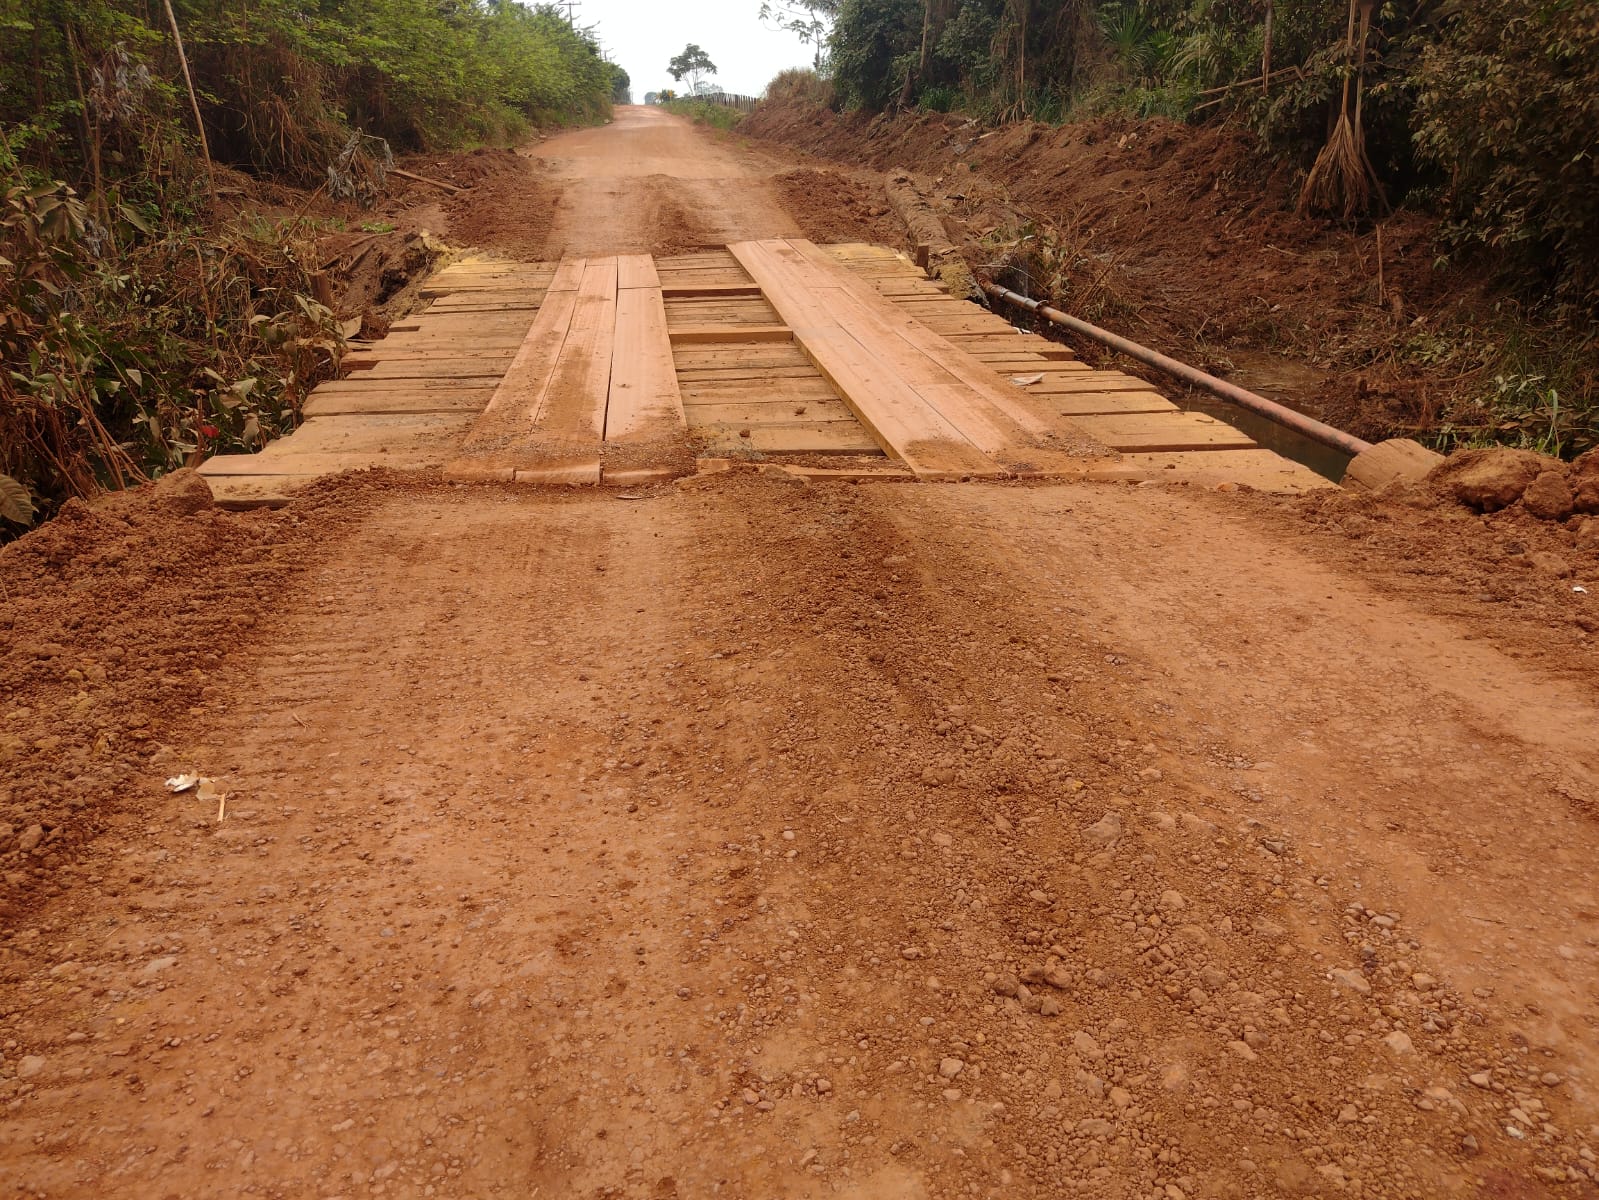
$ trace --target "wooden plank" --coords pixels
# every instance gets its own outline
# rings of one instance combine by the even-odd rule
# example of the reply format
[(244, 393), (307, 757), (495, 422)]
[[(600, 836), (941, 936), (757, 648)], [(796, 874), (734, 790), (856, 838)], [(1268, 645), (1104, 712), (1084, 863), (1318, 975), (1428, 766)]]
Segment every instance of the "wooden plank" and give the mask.
[(1197, 452), (1133, 453), (1125, 455), (1117, 467), (1131, 470), (1153, 481), (1179, 482), (1211, 487), (1230, 484), (1268, 492), (1294, 494), (1337, 487), (1334, 483), (1306, 467), (1266, 449), (1210, 450)]
[[(577, 292), (564, 289), (551, 292), (540, 310), (514, 360), (508, 365), (488, 405), (465, 439), (461, 456), (445, 465), (446, 478), (481, 478), (486, 470), (515, 471), (515, 466), (490, 463), (490, 457), (521, 446), (531, 434), (531, 427), (569, 333), (577, 301)], [(574, 259), (580, 268), (584, 260)]]
[(683, 282), (681, 283), (663, 283), (661, 289), (665, 298), (689, 297), (760, 296), (759, 286), (751, 282), (709, 282), (701, 283)]
[(1017, 389), (1003, 382), (982, 363), (961, 353), (950, 341), (925, 327), (888, 301), (849, 278), (827, 254), (804, 239), (790, 239), (787, 252), (816, 270), (818, 278), (840, 279), (847, 301), (847, 318), (852, 325), (874, 333), (873, 345), (892, 357), (898, 371), (938, 412), (982, 451), (1004, 465), (1034, 473), (1049, 469), (1074, 470), (1081, 461), (1049, 444), (1054, 427), (1019, 395)]
[(307, 418), (345, 414), (406, 413), (440, 413), (461, 412), (475, 414), (482, 411), (493, 394), (493, 388), (438, 390), (421, 392), (385, 390), (362, 392), (328, 392), (325, 386), (316, 390), (303, 406), (302, 412)]
[(412, 360), (378, 361), (359, 373), (355, 378), (391, 380), (438, 380), (487, 379), (498, 382), (515, 359), (511, 355), (484, 356), (472, 358), (427, 358)]
[(637, 482), (645, 478), (667, 478), (693, 472), (693, 454), (686, 437), (687, 424), (675, 369), (664, 304), (659, 287), (641, 286), (621, 289), (619, 274), (608, 401), (603, 420), (603, 480)]
[(839, 319), (845, 297), (838, 287), (818, 288), (791, 263), (777, 256), (771, 242), (741, 242), (729, 248), (794, 332), (799, 344), (883, 448), (926, 478), (956, 478), (969, 475), (992, 476), (1002, 471), (894, 371), (894, 365), (877, 358), (878, 340), (864, 345)]
[(646, 288), (660, 290), (660, 281), (652, 257), (646, 254), (623, 255), (618, 257), (618, 291)]
[(822, 421), (845, 421), (856, 424), (853, 412), (837, 397), (808, 397), (777, 402), (746, 400), (726, 402), (685, 402), (684, 411), (691, 428), (720, 425), (750, 426), (791, 423), (798, 419)]
[(314, 453), (271, 456), (260, 454), (219, 455), (207, 460), (198, 469), (201, 476), (320, 476), (380, 467), (401, 470), (423, 470), (438, 467), (444, 455), (442, 451), (406, 454), (346, 453)]
[(788, 325), (752, 325), (723, 324), (719, 325), (692, 325), (674, 326), (670, 328), (670, 338), (673, 344), (757, 342), (789, 342), (794, 340), (793, 332)]
[(1248, 449), (1258, 446), (1252, 439), (1227, 424), (1205, 414), (1190, 412), (1151, 413), (1073, 418), (1073, 423), (1104, 445), (1119, 451), (1186, 451)]
[(1063, 395), (1049, 395), (1036, 397), (1036, 406), (1040, 411), (1066, 418), (1127, 413), (1178, 412), (1178, 406), (1155, 392), (1100, 392)]
[(828, 421), (716, 426), (695, 429), (694, 436), (703, 448), (734, 453), (754, 451), (765, 454), (880, 454), (880, 448), (858, 421), (851, 419), (844, 421)]
[(257, 457), (277, 459), (302, 454), (338, 454), (357, 453), (417, 455), (436, 454), (441, 461), (476, 416), (475, 410), (438, 413), (379, 413), (316, 415), (305, 421), (290, 436), (270, 442)]
[(317, 386), (312, 395), (343, 393), (353, 394), (422, 393), (446, 394), (455, 391), (485, 391), (492, 394), (494, 381), (471, 377), (452, 377), (400, 380), (374, 378), (373, 371), (363, 371), (345, 379), (328, 381)]

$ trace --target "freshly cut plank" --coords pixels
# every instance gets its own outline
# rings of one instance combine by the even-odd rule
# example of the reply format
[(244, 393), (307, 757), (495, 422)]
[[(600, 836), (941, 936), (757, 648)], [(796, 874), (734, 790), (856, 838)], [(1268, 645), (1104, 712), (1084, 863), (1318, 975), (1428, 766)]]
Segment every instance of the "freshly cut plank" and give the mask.
[(673, 343), (789, 342), (793, 340), (793, 332), (788, 325), (760, 325), (719, 324), (715, 325), (679, 325), (670, 327), (670, 338)]
[[(550, 291), (515, 358), (505, 370), (494, 395), (464, 441), (461, 455), (446, 465), (445, 477), (468, 479), (513, 476), (518, 463), (529, 466), (526, 451), (534, 423), (568, 337), (578, 299), (577, 291), (564, 288)], [(562, 262), (563, 271), (573, 262), (577, 273), (583, 271), (585, 260), (575, 259)]]
[(854, 413), (837, 397), (812, 397), (773, 403), (765, 403), (749, 400), (720, 402), (685, 403), (685, 411), (691, 426), (736, 425), (741, 427), (758, 425), (791, 423), (796, 420), (817, 421), (844, 421), (855, 424)]
[(1258, 446), (1251, 438), (1223, 422), (1202, 413), (1184, 412), (1083, 417), (1074, 419), (1074, 423), (1103, 444), (1118, 451), (1185, 451), (1251, 449)]
[(979, 449), (1004, 467), (1036, 473), (1054, 468), (1069, 472), (1080, 466), (1080, 455), (1052, 443), (1055, 426), (987, 368), (874, 292), (849, 277), (830, 256), (808, 241), (794, 239), (772, 252), (780, 258), (786, 255), (815, 271), (816, 280), (839, 279), (849, 323), (872, 337), (872, 344), (927, 401)]
[(652, 256), (645, 254), (618, 256), (618, 290), (623, 291), (638, 288), (649, 288), (659, 290), (660, 282)]
[(702, 448), (731, 453), (754, 451), (770, 454), (858, 454), (879, 452), (878, 445), (856, 420), (846, 420), (710, 426), (696, 429), (695, 436)]
[(604, 416), (603, 480), (629, 483), (693, 473), (695, 459), (687, 439), (687, 426), (667, 328), (666, 313), (659, 287), (642, 284), (622, 289), (619, 274), (608, 401)]
[(301, 409), (307, 418), (345, 414), (408, 413), (444, 413), (459, 412), (475, 414), (482, 411), (492, 395), (492, 388), (440, 390), (418, 392), (386, 390), (359, 392), (328, 391), (326, 385), (316, 390)]
[(476, 416), (475, 410), (440, 413), (380, 413), (316, 415), (305, 421), (288, 437), (271, 442), (258, 457), (278, 458), (305, 453), (374, 453), (424, 454), (436, 451), (442, 458)]
[(1034, 406), (1040, 411), (1072, 419), (1083, 416), (1106, 415), (1129, 413), (1174, 413), (1180, 411), (1176, 404), (1154, 392), (1091, 392), (1056, 395), (1040, 395), (1035, 398)]
[(881, 358), (884, 341), (844, 326), (839, 315), (847, 309), (847, 294), (839, 286), (814, 286), (815, 278), (775, 251), (783, 242), (741, 242), (729, 247), (793, 331), (799, 344), (879, 443), (924, 478), (951, 478), (1000, 475), (1002, 470), (897, 373), (897, 363)]
[(346, 471), (380, 468), (403, 470), (424, 470), (438, 467), (444, 455), (442, 451), (400, 454), (350, 453), (313, 453), (272, 456), (261, 454), (220, 455), (207, 460), (197, 470), (204, 477), (223, 476), (318, 476), (336, 474)]
[(1209, 486), (1232, 484), (1268, 492), (1292, 494), (1338, 487), (1333, 482), (1302, 465), (1267, 449), (1251, 449), (1125, 454), (1118, 466), (1140, 471), (1148, 478), (1158, 482), (1164, 480)]

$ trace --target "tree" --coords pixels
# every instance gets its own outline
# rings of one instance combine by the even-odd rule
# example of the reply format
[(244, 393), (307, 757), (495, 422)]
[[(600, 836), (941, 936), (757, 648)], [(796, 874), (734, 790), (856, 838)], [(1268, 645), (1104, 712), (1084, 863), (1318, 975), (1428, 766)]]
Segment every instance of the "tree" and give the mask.
[(832, 23), (838, 12), (840, 0), (763, 0), (759, 12), (759, 19), (773, 28), (794, 33), (802, 43), (812, 45), (814, 49), (814, 69), (820, 72), (823, 67), (824, 50), (831, 33)]
[(619, 66), (611, 64), (613, 73), (612, 100), (613, 104), (627, 105), (632, 103), (629, 73)]
[(691, 43), (686, 46), (684, 51), (670, 60), (668, 69), (673, 78), (679, 82), (688, 80), (691, 92), (698, 91), (700, 82), (705, 75), (716, 75), (717, 67), (704, 50), (696, 44)]

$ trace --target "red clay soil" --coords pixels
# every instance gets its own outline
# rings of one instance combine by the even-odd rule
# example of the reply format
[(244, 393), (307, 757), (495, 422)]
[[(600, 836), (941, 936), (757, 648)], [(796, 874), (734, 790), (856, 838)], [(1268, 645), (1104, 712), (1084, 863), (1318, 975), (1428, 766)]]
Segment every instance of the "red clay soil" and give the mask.
[[(347, 475), (276, 513), (219, 514), (186, 478), (82, 507), (0, 551), (0, 1096), (6, 1193), (32, 1197), (951, 1197), (1132, 1200), (1345, 1195), (1402, 1200), (1599, 1196), (1599, 619), (1599, 517), (1535, 520), (1527, 470), (1479, 516), (1434, 490), (1292, 499), (1156, 485), (845, 485), (731, 472), (626, 493), (448, 485), (421, 476)], [(623, 171), (629, 138), (553, 147), (626, 198), (605, 219), (624, 245), (655, 236), (657, 189), (693, 196), (716, 171), (745, 194), (705, 224), (758, 234), (793, 164), (658, 126), (680, 157), (674, 183)], [(227, 801), (167, 792), (163, 780), (196, 769)], [(850, 192), (830, 216), (815, 188), (804, 221), (862, 219)]]
[[(937, 114), (879, 117), (764, 105), (738, 127), (743, 134), (878, 171), (903, 166), (926, 176), (975, 260), (982, 261), (984, 235), (1032, 214), (1060, 230), (1064, 243), (1092, 262), (1097, 284), (1073, 311), (1273, 394), (1374, 440), (1430, 422), (1458, 382), (1394, 360), (1394, 347), (1417, 329), (1436, 330), (1485, 307), (1481, 277), (1437, 266), (1436, 221), (1401, 210), (1382, 222), (1380, 281), (1376, 230), (1358, 231), (1294, 213), (1295, 175), (1287, 166), (1265, 167), (1248, 134), (1225, 127), (1192, 128), (1166, 120), (1098, 120), (1058, 128), (1028, 122), (988, 131), (960, 117)], [(1272, 361), (1280, 356), (1300, 361), (1301, 369)]]

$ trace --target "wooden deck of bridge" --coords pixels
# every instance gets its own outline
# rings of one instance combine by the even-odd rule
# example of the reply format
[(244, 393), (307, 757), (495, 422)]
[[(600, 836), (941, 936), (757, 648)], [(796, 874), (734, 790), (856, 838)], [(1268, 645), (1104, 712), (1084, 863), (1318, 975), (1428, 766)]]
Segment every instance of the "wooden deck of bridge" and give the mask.
[(892, 249), (857, 244), (823, 247), (793, 239), (738, 243), (726, 249), (659, 259), (639, 255), (533, 264), (472, 258), (441, 270), (423, 289), (430, 307), (346, 355), (344, 377), (314, 389), (299, 429), (256, 454), (218, 456), (200, 467), (223, 504), (277, 503), (299, 484), (329, 473), (374, 466), (442, 470), (448, 478), (559, 484), (638, 484), (741, 461), (774, 462), (802, 474), (940, 480), (1016, 477), (1158, 478), (1293, 492), (1330, 484), (1306, 468), (1275, 455), (1220, 420), (1181, 410), (1142, 380), (1078, 363), (1069, 350), (948, 293)]

